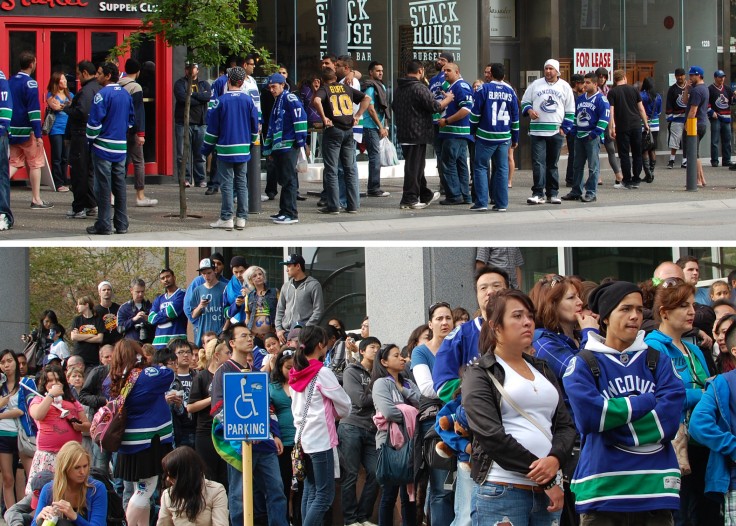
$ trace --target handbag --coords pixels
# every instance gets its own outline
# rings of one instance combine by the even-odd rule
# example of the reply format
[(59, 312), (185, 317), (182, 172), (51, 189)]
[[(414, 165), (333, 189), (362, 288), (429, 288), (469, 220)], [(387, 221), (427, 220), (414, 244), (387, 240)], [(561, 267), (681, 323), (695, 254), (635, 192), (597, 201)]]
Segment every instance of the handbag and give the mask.
[(653, 134), (652, 134), (651, 130), (643, 131), (642, 138), (642, 151), (649, 151), (653, 149), (655, 145), (654, 144)]
[(304, 454), (301, 445), (301, 435), (304, 427), (309, 406), (310, 405), (316, 382), (317, 377), (316, 374), (310, 383), (307, 392), (307, 396), (305, 406), (302, 415), (301, 423), (297, 433), (291, 455), (292, 467), (292, 476), (298, 481), (303, 481), (306, 476), (306, 467), (304, 459)]
[(34, 372), (41, 363), (39, 338), (37, 338), (28, 342), (24, 348), (23, 353), (26, 357), (28, 370)]
[(42, 126), (42, 135), (48, 135), (53, 127), (57, 116), (56, 112), (47, 107), (46, 112)]
[(33, 457), (35, 453), (37, 448), (36, 441), (36, 437), (27, 435), (24, 429), (20, 423), (20, 419), (17, 419), (18, 434), (18, 438), (17, 442), (19, 453), (24, 456), (29, 457)]
[(125, 400), (135, 384), (140, 374), (141, 369), (134, 369), (128, 376), (125, 383), (118, 396), (99, 409), (93, 419), (90, 428), (90, 436), (93, 442), (98, 445), (104, 450), (110, 452), (115, 452), (119, 450), (127, 421), (127, 411), (124, 404)]
[(672, 444), (675, 452), (679, 467), (683, 476), (691, 474), (692, 471), (689, 459), (688, 451), (689, 433), (687, 425), (687, 422), (680, 422), (677, 433), (675, 437), (672, 441)]
[(408, 437), (405, 426), (402, 425), (402, 429), (405, 439), (404, 443), (400, 448), (396, 448), (390, 444), (390, 425), (399, 425), (395, 423), (390, 423), (385, 442), (380, 446), (376, 467), (376, 479), (380, 485), (389, 484), (399, 486), (408, 484), (413, 482), (414, 477), (413, 460), (414, 439)]

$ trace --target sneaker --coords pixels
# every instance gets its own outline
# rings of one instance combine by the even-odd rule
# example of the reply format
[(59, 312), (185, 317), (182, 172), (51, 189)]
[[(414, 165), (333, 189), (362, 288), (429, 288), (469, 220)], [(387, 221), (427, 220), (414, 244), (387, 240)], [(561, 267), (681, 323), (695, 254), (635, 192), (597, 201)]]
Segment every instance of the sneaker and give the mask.
[(345, 211), (350, 214), (358, 214), (358, 210), (356, 209), (346, 209)]
[(468, 209), (471, 211), (484, 212), (488, 210), (488, 207), (486, 206), (482, 206), (474, 204)]
[(440, 199), (441, 195), (440, 192), (434, 192), (432, 197), (429, 202), (426, 203), (426, 206), (428, 206), (432, 204), (434, 202)]
[(567, 194), (562, 196), (561, 199), (565, 201), (576, 201), (581, 200), (581, 195), (575, 194), (571, 192)]
[(367, 521), (362, 522), (362, 526), (378, 526), (378, 525), (370, 521), (366, 520)]
[(201, 182), (196, 185), (201, 188), (205, 188), (207, 187), (207, 183), (204, 181)]
[(667, 164), (667, 169), (673, 169), (674, 167), (674, 160), (669, 160)]
[(232, 219), (226, 220), (222, 220), (221, 218), (216, 221), (217, 222), (211, 223), (210, 224), (210, 228), (215, 228), (215, 229), (219, 228), (231, 230), (233, 229), (234, 223)]
[(319, 208), (323, 208), (327, 206), (327, 201), (324, 199), (319, 199), (316, 205)]
[(87, 214), (85, 210), (84, 209), (78, 212), (74, 212), (74, 210), (73, 209), (69, 209), (66, 213), (66, 217), (68, 218), (75, 219), (85, 219), (87, 218)]
[(40, 202), (42, 203), (31, 203), (30, 208), (34, 210), (49, 209), (53, 208), (54, 207), (53, 203), (44, 201)]
[(6, 214), (0, 214), (0, 231), (9, 230), (10, 228), (10, 224)]
[(390, 196), (390, 193), (386, 191), (380, 190), (366, 194), (370, 197), (386, 197)]
[(613, 186), (614, 189), (628, 189), (628, 186), (623, 184), (622, 182), (617, 181)]
[(593, 202), (597, 200), (597, 197), (593, 194), (585, 194), (585, 195), (581, 197), (581, 201), (586, 203)]
[(491, 211), (496, 212), (507, 212), (507, 208), (497, 207), (499, 206), (495, 205), (491, 208)]
[(322, 208), (318, 208), (318, 213), (325, 214), (333, 215), (337, 215), (339, 214), (339, 210), (329, 209), (328, 207), (324, 207)]
[(446, 198), (438, 203), (441, 205), (449, 205), (447, 206), (454, 205), (461, 205), (465, 204), (463, 200), (464, 199), (459, 199), (451, 200)]
[(98, 209), (97, 207), (94, 207), (90, 208), (86, 208), (85, 211), (87, 217), (96, 217), (98, 213)]
[(719, 166), (719, 162), (717, 161), (711, 161), (711, 166), (713, 167), (717, 167)]
[(70, 191), (69, 187), (62, 185), (63, 186), (59, 186), (56, 190), (58, 192), (68, 192)]
[(624, 186), (629, 189), (639, 189), (639, 185), (637, 182), (633, 181), (632, 181)]
[(86, 232), (91, 235), (112, 235), (113, 231), (99, 231), (94, 227), (96, 226), (92, 225), (86, 228)]
[(158, 199), (144, 198), (142, 199), (136, 199), (136, 206), (141, 207), (152, 207), (157, 205), (158, 203)]
[(210, 187), (205, 191), (205, 195), (213, 195), (219, 192), (219, 189), (214, 187)]
[(237, 230), (242, 230), (245, 228), (246, 224), (246, 219), (244, 218), (237, 218), (235, 219), (235, 223), (234, 225)]
[[(307, 199), (307, 197), (302, 195), (298, 193), (296, 197), (297, 201), (306, 201)], [(271, 199), (274, 199), (274, 197), (271, 197)]]
[(297, 223), (299, 222), (298, 218), (293, 218), (286, 216), (281, 216), (278, 218), (276, 218), (272, 221), (276, 224), (292, 224)]
[(681, 168), (684, 169), (688, 168), (687, 167), (687, 161), (683, 161), (681, 164)]
[(277, 213), (277, 214), (270, 215), (269, 218), (272, 219), (274, 219), (286, 217), (282, 214)]
[(114, 234), (121, 235), (127, 234), (128, 230), (126, 229), (116, 229)]
[(414, 203), (401, 203), (400, 205), (400, 209), (402, 209), (407, 210), (412, 209), (416, 210), (425, 208), (430, 205), (428, 204), (430, 203), (423, 203), (419, 201), (418, 201)]
[(270, 200), (268, 196), (264, 194), (261, 194), (260, 200), (262, 201), (260, 202), (265, 202)]
[(553, 196), (549, 198), (548, 202), (552, 204), (561, 204), (561, 198), (558, 196)]
[(533, 205), (538, 204), (543, 204), (547, 203), (545, 197), (536, 195), (534, 195), (527, 199), (527, 204)]

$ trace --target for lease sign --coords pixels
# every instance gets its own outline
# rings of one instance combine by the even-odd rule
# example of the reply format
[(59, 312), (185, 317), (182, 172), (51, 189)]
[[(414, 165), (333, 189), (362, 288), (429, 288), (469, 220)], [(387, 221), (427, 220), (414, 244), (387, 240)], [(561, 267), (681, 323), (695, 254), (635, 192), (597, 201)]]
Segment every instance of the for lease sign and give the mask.
[(613, 72), (613, 49), (599, 49), (577, 48), (574, 51), (574, 73), (584, 75), (589, 72), (593, 72), (600, 67), (608, 69), (608, 76), (611, 80)]

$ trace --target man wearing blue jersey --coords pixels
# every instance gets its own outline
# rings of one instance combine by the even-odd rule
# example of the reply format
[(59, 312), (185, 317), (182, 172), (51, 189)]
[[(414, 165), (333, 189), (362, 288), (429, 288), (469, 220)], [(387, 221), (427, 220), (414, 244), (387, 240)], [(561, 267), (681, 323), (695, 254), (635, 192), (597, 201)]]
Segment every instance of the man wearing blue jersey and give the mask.
[(585, 350), (571, 360), (563, 379), (582, 444), (581, 456), (570, 485), (575, 495), (576, 511), (581, 514), (581, 525), (644, 524), (658, 526), (672, 525), (672, 511), (679, 509), (681, 476), (674, 450), (671, 443), (677, 432), (685, 399), (684, 385), (667, 356), (648, 349), (641, 326), (643, 319), (642, 292), (632, 282), (612, 281), (601, 285), (592, 291), (589, 301), (592, 312), (599, 316), (601, 335), (589, 333)]
[[(605, 96), (599, 90), (597, 84), (597, 74), (590, 72), (584, 76), (584, 93), (576, 99), (576, 121), (574, 146), (575, 150), (573, 170), (573, 180), (571, 192), (563, 196), (561, 200), (572, 201), (592, 202), (596, 200), (596, 192), (599, 173), (599, 155), (601, 139), (604, 135), (609, 122), (610, 112), (609, 104)], [(587, 160), (589, 175), (583, 189), (583, 171)]]
[(469, 84), (463, 80), (458, 67), (456, 63), (449, 63), (444, 68), (445, 78), (449, 85), (445, 91), (452, 94), (453, 100), (446, 106), (445, 113), (438, 121), (440, 138), (442, 139), (442, 164), (445, 181), (446, 198), (439, 203), (442, 205), (470, 204), (469, 173), (467, 161), (468, 153), (468, 141), (473, 140), (470, 130), (470, 116), (473, 105), (473, 91)]
[(10, 94), (8, 83), (3, 72), (0, 70), (0, 231), (12, 228), (14, 220), (10, 207), (10, 189), (8, 143), (8, 135), (12, 113), (12, 98)]
[[(444, 67), (449, 63), (454, 63), (454, 57), (451, 53), (445, 52), (439, 55), (435, 62), (435, 67), (438, 73), (429, 80), (429, 89), (434, 99), (437, 103), (441, 103), (444, 99), (444, 89), (446, 80), (445, 78)], [(443, 140), (439, 133), (439, 127), (438, 122), (441, 116), (441, 112), (435, 112), (432, 117), (434, 136), (433, 148), (434, 148), (440, 182), (440, 190), (441, 194), (445, 195), (445, 180), (442, 165), (442, 150)]]
[(519, 108), (518, 99), (513, 89), (501, 81), (505, 74), (503, 65), (499, 63), (491, 64), (492, 81), (483, 85), (473, 96), (474, 101), (470, 121), (477, 125), (474, 167), (475, 173), (475, 202), (469, 209), (473, 211), (486, 211), (488, 207), (488, 164), (492, 158), (495, 168), (491, 191), (494, 202), (493, 211), (505, 212), (508, 205), (508, 150), (518, 145), (519, 135)]
[(185, 291), (177, 286), (174, 272), (168, 268), (164, 268), (159, 275), (159, 279), (164, 289), (163, 293), (154, 299), (148, 318), (148, 323), (155, 327), (155, 336), (153, 340), (153, 346), (158, 349), (164, 349), (172, 340), (181, 339), (186, 340), (188, 319), (184, 311), (184, 303)]
[[(240, 231), (245, 227), (248, 211), (247, 164), (251, 156), (251, 146), (258, 138), (258, 112), (250, 96), (241, 91), (246, 75), (244, 68), (236, 66), (229, 70), (227, 91), (214, 101), (213, 105), (207, 115), (207, 128), (201, 154), (207, 156), (213, 151), (217, 151), (217, 167), (222, 196), (220, 216), (216, 222), (210, 224), (210, 228), (222, 228), (232, 230), (233, 226)], [(237, 197), (237, 208), (233, 222), (233, 188)]]
[(95, 96), (89, 115), (86, 134), (92, 150), (91, 156), (94, 175), (94, 188), (98, 209), (98, 215), (94, 224), (86, 228), (87, 233), (93, 235), (104, 235), (113, 234), (110, 222), (111, 191), (115, 199), (113, 224), (116, 234), (126, 234), (128, 229), (127, 202), (125, 180), (125, 165), (127, 150), (127, 141), (128, 129), (136, 126), (134, 105), (131, 96), (118, 84), (119, 72), (117, 64), (106, 62), (97, 69), (97, 80), (102, 88)]

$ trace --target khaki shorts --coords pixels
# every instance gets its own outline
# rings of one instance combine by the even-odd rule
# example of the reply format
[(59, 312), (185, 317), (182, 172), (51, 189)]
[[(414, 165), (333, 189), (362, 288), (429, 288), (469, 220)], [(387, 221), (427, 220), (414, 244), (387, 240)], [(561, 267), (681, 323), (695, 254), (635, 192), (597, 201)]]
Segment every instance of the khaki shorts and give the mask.
[(674, 150), (682, 149), (682, 139), (684, 135), (684, 123), (678, 122), (669, 122), (668, 147)]
[(38, 169), (43, 167), (45, 163), (43, 147), (38, 147), (36, 137), (31, 133), (31, 138), (23, 143), (10, 145), (10, 165), (17, 168), (23, 168), (27, 165), (29, 169)]

